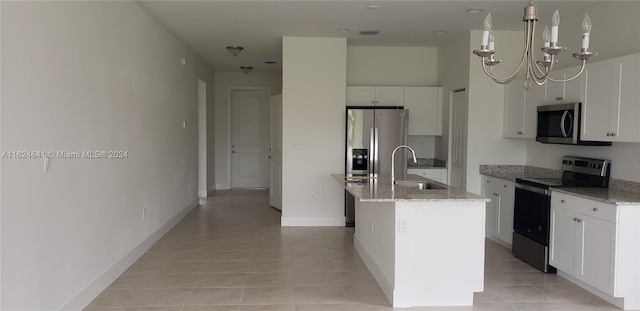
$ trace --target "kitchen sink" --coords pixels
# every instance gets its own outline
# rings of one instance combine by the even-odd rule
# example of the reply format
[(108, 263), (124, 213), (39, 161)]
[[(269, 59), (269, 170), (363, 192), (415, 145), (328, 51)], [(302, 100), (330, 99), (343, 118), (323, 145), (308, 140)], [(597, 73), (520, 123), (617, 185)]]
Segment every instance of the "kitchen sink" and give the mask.
[(446, 187), (440, 186), (429, 182), (421, 181), (415, 181), (406, 180), (402, 181), (395, 181), (395, 186), (419, 190), (427, 190), (432, 189), (430, 190), (441, 189), (446, 189)]

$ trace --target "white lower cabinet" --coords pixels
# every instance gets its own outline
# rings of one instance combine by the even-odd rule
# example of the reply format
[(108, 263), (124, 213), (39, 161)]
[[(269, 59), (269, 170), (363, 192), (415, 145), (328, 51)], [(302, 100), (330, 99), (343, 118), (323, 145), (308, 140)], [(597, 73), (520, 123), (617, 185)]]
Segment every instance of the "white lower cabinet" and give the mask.
[(551, 243), (550, 264), (560, 270), (608, 294), (613, 296), (613, 268), (615, 253), (615, 223), (610, 222), (591, 217), (552, 205), (551, 212)]
[(593, 291), (600, 296), (609, 297), (609, 301), (626, 310), (640, 308), (640, 272), (637, 267), (640, 260), (640, 205), (614, 205), (578, 197), (563, 193), (552, 192), (550, 226), (550, 264), (569, 277), (577, 280), (578, 285), (582, 285), (588, 290)]
[(431, 179), (441, 183), (447, 184), (447, 169), (445, 168), (432, 168), (428, 169), (407, 169), (407, 173), (409, 174), (413, 174), (421, 176), (425, 178)]
[(482, 176), (481, 195), (492, 200), (486, 204), (486, 218), (485, 229), (487, 237), (512, 245), (515, 192), (514, 182), (487, 176)]

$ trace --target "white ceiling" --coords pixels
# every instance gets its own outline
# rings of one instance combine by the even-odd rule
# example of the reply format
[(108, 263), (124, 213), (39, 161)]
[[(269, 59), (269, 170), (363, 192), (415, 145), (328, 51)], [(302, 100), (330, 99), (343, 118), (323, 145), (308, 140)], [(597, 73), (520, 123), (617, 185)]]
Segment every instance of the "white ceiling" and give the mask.
[[(328, 0), (318, 1), (241, 1), (194, 1), (190, 0), (168, 1), (144, 1), (136, 1), (184, 43), (190, 47), (217, 71), (240, 71), (239, 66), (254, 66), (254, 72), (281, 72), (282, 54), (282, 36), (314, 37), (346, 37), (348, 46), (380, 46), (435, 47), (464, 32), (474, 29), (480, 29), (487, 13), (492, 11), (494, 30), (521, 30), (523, 10), (528, 1), (449, 1), (445, 0), (399, 1), (332, 1)], [(549, 24), (553, 11), (558, 8), (561, 14), (573, 13), (593, 5), (597, 1), (564, 1), (536, 0), (540, 15), (540, 23)], [(235, 58), (224, 48), (230, 45), (244, 46), (245, 50)], [(377, 36), (362, 36), (357, 33), (361, 30), (380, 30)], [(484, 13), (470, 14), (465, 11), (470, 8), (484, 8)], [(434, 35), (434, 31), (447, 31), (446, 35)], [(338, 29), (352, 29), (350, 33), (340, 33)], [(264, 61), (275, 61), (276, 65), (266, 65)], [(376, 9), (366, 8), (371, 5), (378, 5)]]

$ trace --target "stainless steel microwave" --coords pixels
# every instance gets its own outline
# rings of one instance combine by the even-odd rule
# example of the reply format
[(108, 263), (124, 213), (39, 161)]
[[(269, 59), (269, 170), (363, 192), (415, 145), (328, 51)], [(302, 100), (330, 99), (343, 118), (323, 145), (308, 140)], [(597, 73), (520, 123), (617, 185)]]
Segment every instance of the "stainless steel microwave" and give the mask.
[(543, 143), (578, 145), (610, 146), (612, 142), (592, 141), (585, 141), (580, 139), (581, 127), (581, 103), (565, 103), (561, 104), (542, 105), (537, 107), (537, 128), (536, 141)]

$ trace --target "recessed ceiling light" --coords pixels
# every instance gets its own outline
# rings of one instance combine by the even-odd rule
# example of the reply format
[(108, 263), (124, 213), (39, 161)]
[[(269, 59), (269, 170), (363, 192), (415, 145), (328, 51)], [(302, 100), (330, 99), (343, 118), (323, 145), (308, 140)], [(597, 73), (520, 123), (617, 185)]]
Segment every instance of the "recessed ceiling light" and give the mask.
[(341, 33), (347, 33), (351, 32), (351, 29), (338, 29), (337, 31)]
[(367, 6), (367, 9), (377, 9), (380, 7), (377, 5), (371, 5)]
[(360, 33), (358, 34), (363, 35), (376, 35), (380, 32), (377, 30), (362, 30), (358, 32)]
[(472, 14), (476, 14), (484, 12), (484, 9), (482, 8), (469, 8), (471, 9), (467, 9), (466, 12)]
[(438, 35), (442, 35), (447, 34), (447, 31), (434, 31), (433, 34)]

